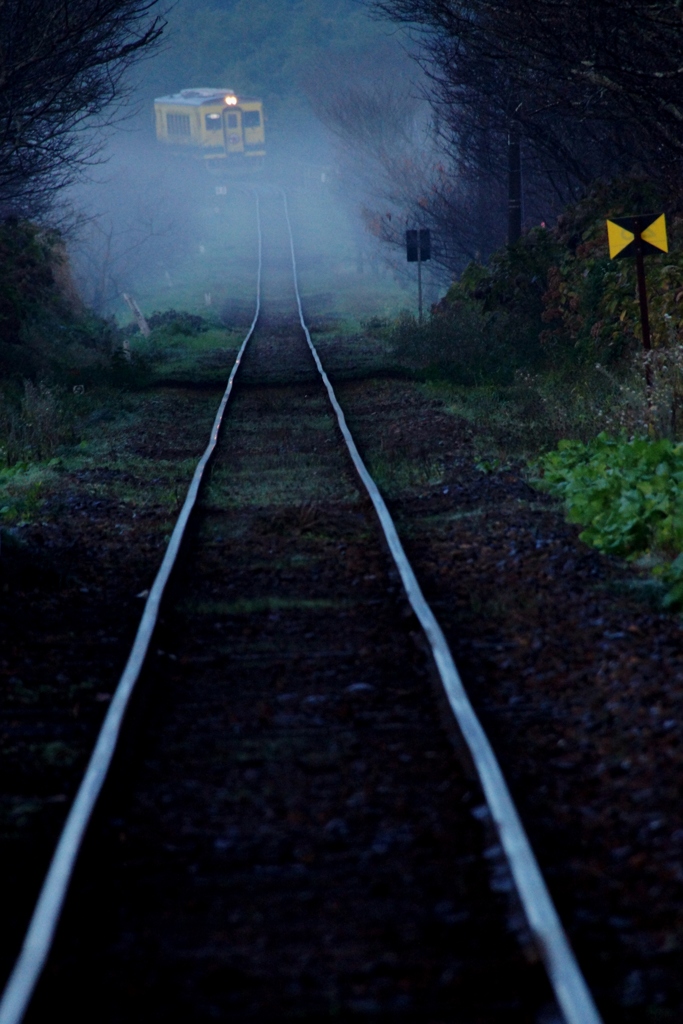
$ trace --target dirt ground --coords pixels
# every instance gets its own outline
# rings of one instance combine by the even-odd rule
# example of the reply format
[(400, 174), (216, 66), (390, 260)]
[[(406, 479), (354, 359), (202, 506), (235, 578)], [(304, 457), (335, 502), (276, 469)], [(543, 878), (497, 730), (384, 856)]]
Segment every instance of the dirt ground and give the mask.
[[(339, 396), (367, 460), (381, 469), (391, 495), (391, 508), (426, 594), (446, 632), (458, 666), (500, 758), (547, 879), (585, 971), (609, 1021), (681, 1020), (683, 1013), (683, 639), (680, 616), (653, 608), (647, 583), (631, 569), (586, 547), (553, 501), (532, 490), (518, 470), (484, 472), (476, 468), (471, 427), (452, 418), (415, 386), (394, 381), (339, 386)], [(418, 467), (410, 481), (407, 467)]]
[(4, 532), (0, 566), (0, 837), (3, 919), (0, 947), (3, 977), (8, 972), (60, 828), (133, 639), (143, 604), (139, 596), (152, 582), (197, 458), (204, 446), (219, 397), (215, 394), (162, 390), (129, 399), (136, 414), (117, 418), (113, 413), (88, 432), (98, 436), (95, 455), (52, 473), (42, 488), (35, 509), (23, 522)]

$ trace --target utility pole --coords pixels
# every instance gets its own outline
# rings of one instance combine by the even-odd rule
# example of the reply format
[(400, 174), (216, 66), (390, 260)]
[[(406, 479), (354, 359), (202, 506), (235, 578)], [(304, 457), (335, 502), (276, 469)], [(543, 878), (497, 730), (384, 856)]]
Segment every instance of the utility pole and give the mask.
[(521, 166), (521, 152), (519, 130), (516, 124), (511, 123), (508, 134), (508, 245), (512, 246), (520, 239), (522, 228), (522, 189)]
[(423, 317), (422, 279), (422, 273), (421, 268), (422, 264), (421, 253), (421, 245), (418, 243), (417, 250), (417, 266), (418, 288), (418, 323), (422, 325)]

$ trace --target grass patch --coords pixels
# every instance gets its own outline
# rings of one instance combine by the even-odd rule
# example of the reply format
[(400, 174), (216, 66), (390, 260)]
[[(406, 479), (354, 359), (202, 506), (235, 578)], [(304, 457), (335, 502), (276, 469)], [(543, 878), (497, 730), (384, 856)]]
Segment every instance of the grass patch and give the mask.
[(20, 465), (8, 470), (0, 470), (0, 524), (5, 527), (13, 527), (26, 525), (37, 518), (43, 503), (44, 497), (57, 473), (57, 465), (41, 466)]
[(378, 452), (368, 456), (368, 467), (371, 475), (380, 488), (390, 497), (396, 497), (404, 491), (411, 489), (438, 486), (444, 478), (445, 468), (443, 461), (438, 458), (427, 456), (419, 460), (411, 459), (401, 454)]
[(174, 324), (157, 327), (152, 331), (148, 339), (138, 335), (130, 339), (133, 356), (149, 368), (149, 385), (181, 383), (226, 386), (235, 357), (244, 337), (243, 333), (216, 326), (208, 326), (200, 331), (186, 332), (174, 329)]
[[(154, 510), (170, 525), (177, 515), (196, 464), (196, 457), (161, 458), (154, 444), (145, 441), (152, 423), (152, 438), (157, 427), (178, 414), (173, 393), (125, 392), (103, 389), (68, 397), (73, 403), (73, 429), (79, 443), (59, 446), (57, 455), (48, 461), (22, 462), (0, 469), (0, 526), (11, 531), (40, 519), (46, 501), (51, 500), (51, 516), (60, 508), (66, 516), (70, 514), (69, 491), (64, 485), (65, 480), (73, 480), (75, 488), (89, 498), (137, 511)], [(205, 417), (207, 436), (215, 405), (213, 395), (196, 394), (191, 403), (194, 417)]]
[(359, 501), (359, 495), (345, 475), (340, 477), (331, 475), (323, 453), (299, 454), (294, 468), (283, 466), (277, 451), (265, 457), (259, 454), (258, 463), (246, 464), (244, 472), (214, 471), (204, 499), (205, 507), (221, 509), (267, 508), (296, 509), (295, 518), (304, 524), (306, 508), (328, 501), (340, 501), (352, 505)]

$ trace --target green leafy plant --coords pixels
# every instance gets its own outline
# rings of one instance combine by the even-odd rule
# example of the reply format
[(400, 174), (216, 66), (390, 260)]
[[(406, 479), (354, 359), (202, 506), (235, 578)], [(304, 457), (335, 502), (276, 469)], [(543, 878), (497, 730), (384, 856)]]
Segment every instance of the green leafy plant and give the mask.
[(535, 486), (559, 497), (564, 501), (570, 521), (585, 526), (580, 538), (603, 552), (632, 559), (651, 554), (658, 562), (654, 570), (668, 587), (665, 604), (679, 607), (683, 602), (683, 445), (667, 439), (653, 440), (645, 438), (617, 439), (602, 433), (589, 443), (566, 440), (559, 443), (558, 448), (542, 457), (536, 465)]

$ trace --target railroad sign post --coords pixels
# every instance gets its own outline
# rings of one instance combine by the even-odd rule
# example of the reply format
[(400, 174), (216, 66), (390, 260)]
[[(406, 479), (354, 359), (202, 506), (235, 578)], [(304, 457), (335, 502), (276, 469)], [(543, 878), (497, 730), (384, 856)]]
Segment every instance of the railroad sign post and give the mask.
[(429, 229), (407, 229), (406, 234), (407, 262), (417, 262), (418, 266), (418, 321), (421, 325), (423, 319), (422, 286), (422, 277), (421, 266), (423, 262), (431, 258), (431, 235)]
[[(668, 252), (668, 244), (665, 214), (631, 216), (607, 220), (609, 251), (611, 259), (635, 256), (638, 292), (640, 305), (643, 348), (646, 352), (651, 350), (651, 342), (645, 273), (644, 268), (644, 256), (653, 253)], [(651, 369), (648, 363), (646, 367), (646, 380), (648, 387), (652, 385)]]

